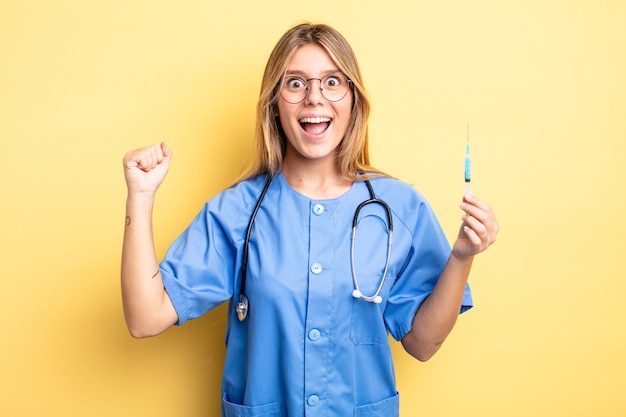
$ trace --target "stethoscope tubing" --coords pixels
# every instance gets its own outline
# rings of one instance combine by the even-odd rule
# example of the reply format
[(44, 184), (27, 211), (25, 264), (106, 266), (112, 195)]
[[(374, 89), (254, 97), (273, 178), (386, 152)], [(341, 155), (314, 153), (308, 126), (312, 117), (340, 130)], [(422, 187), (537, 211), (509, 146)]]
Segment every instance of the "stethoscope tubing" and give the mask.
[[(376, 197), (371, 184), (368, 179), (364, 179), (370, 195), (369, 199), (362, 202), (358, 205), (353, 217), (351, 239), (351, 267), (354, 285), (355, 289), (352, 294), (354, 298), (359, 298), (369, 302), (378, 303), (382, 303), (382, 298), (380, 294), (385, 282), (390, 262), (393, 231), (393, 218), (391, 210), (388, 204), (384, 201)], [(354, 259), (356, 232), (360, 210), (369, 204), (377, 204), (382, 206), (386, 212), (388, 221), (387, 226), (388, 235), (386, 260), (383, 274), (378, 287), (373, 295), (369, 296), (363, 294), (360, 289), (357, 276)], [(239, 321), (244, 321), (247, 316), (249, 309), (249, 302), (245, 292), (246, 285), (249, 244), (252, 229), (257, 213), (273, 179), (269, 173), (267, 180), (251, 215), (246, 232), (244, 243), (239, 299), (236, 306), (236, 310)]]
[[(380, 293), (385, 283), (390, 261), (393, 236), (393, 225), (391, 209), (386, 202), (375, 197), (371, 185), (368, 180), (365, 180), (370, 192), (371, 198), (359, 204), (354, 213), (351, 237), (351, 270), (355, 289), (352, 294), (354, 298), (360, 298), (366, 301), (378, 304), (382, 303), (382, 297), (380, 297)], [(385, 209), (388, 220), (387, 235), (388, 233), (386, 261), (383, 274), (378, 287), (373, 295), (369, 296), (363, 294), (361, 290), (358, 282), (354, 258), (356, 235), (358, 220), (358, 216), (362, 208), (369, 204), (379, 204)]]
[(268, 174), (267, 179), (261, 194), (258, 199), (249, 221), (244, 242), (244, 246), (242, 262), (241, 282), (240, 285), (239, 300), (236, 309), (239, 321), (243, 321), (247, 316), (249, 308), (249, 302), (245, 294), (247, 271), (249, 244), (252, 227), (258, 211), (272, 181), (272, 175)]

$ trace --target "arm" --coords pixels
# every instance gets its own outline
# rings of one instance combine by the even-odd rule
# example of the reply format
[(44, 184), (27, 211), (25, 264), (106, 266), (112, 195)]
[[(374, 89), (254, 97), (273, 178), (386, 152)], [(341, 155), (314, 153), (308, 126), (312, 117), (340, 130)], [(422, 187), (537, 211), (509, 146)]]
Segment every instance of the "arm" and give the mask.
[(488, 248), (495, 241), (499, 227), (491, 208), (485, 203), (473, 196), (467, 195), (461, 204), (461, 208), (466, 213), (462, 218), (463, 223), (447, 263), (433, 291), (418, 310), (412, 322), (412, 329), (402, 338), (402, 343), (405, 350), (420, 361), (426, 361), (435, 354), (455, 325), (462, 303), (464, 293), (474, 256)]
[(171, 157), (171, 153), (165, 143), (132, 151), (126, 154), (123, 161), (128, 192), (126, 206), (126, 223), (122, 251), (121, 274), (122, 299), (127, 326), (133, 337), (148, 337), (161, 333), (173, 325), (177, 320), (177, 315), (164, 287), (161, 277), (154, 244), (152, 226), (152, 215), (155, 193), (167, 173)]

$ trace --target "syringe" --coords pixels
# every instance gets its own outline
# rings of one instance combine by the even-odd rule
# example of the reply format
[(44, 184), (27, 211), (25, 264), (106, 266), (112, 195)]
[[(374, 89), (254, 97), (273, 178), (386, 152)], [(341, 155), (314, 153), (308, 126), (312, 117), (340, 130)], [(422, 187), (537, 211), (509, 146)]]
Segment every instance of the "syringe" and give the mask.
[(469, 140), (469, 122), (467, 125), (467, 138), (465, 154), (464, 168), (465, 190), (465, 194), (467, 195), (471, 194), (470, 182), (471, 180), (471, 160)]

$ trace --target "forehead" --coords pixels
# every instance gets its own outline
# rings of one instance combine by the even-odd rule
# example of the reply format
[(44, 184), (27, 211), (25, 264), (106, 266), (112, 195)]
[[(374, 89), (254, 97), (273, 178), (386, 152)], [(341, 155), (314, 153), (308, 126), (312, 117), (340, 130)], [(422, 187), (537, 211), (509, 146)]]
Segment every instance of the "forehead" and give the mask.
[(287, 64), (286, 73), (297, 73), (316, 76), (321, 74), (325, 74), (338, 71), (338, 67), (333, 61), (330, 56), (322, 46), (312, 43), (308, 43), (297, 48), (290, 59)]

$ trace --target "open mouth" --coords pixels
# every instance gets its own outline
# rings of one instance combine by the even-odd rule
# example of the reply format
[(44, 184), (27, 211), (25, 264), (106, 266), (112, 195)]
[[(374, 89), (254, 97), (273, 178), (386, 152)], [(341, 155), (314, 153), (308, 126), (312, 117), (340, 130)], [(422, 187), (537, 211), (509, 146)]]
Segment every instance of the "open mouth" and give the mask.
[(304, 131), (311, 135), (319, 135), (323, 133), (327, 130), (331, 123), (332, 119), (328, 117), (306, 117), (299, 120), (300, 125)]

